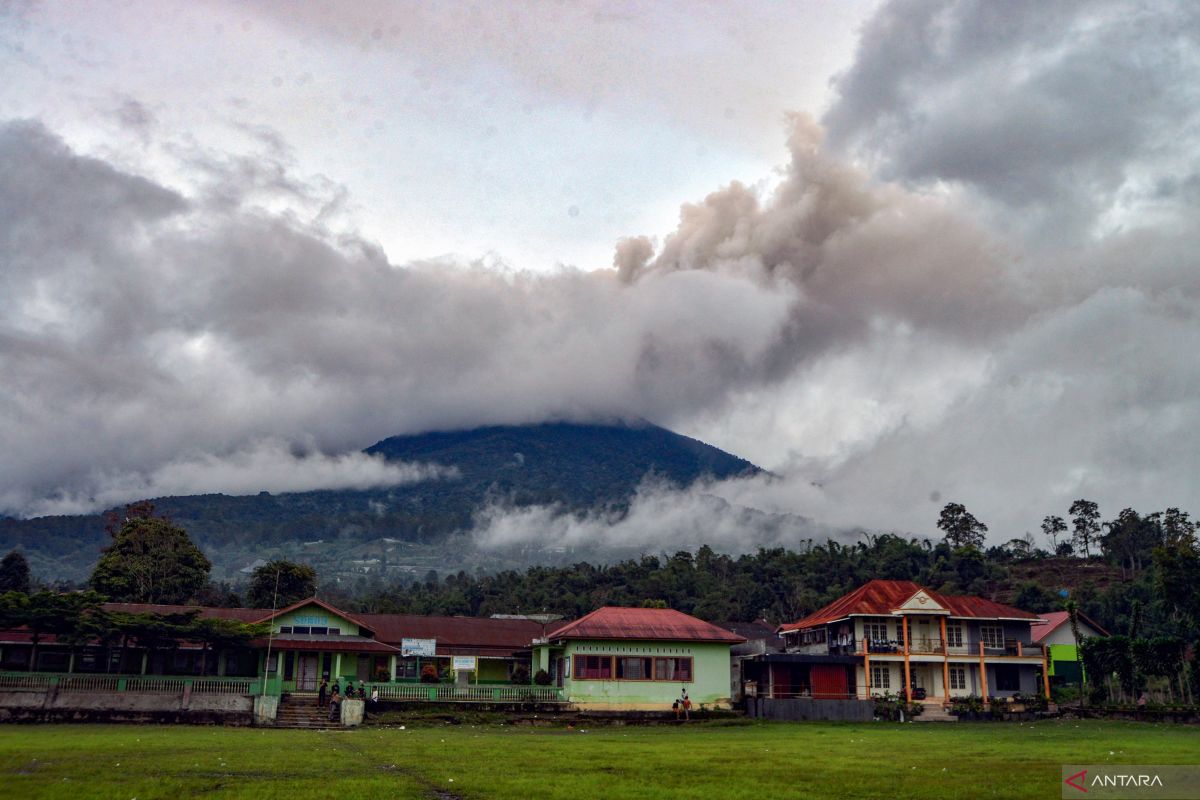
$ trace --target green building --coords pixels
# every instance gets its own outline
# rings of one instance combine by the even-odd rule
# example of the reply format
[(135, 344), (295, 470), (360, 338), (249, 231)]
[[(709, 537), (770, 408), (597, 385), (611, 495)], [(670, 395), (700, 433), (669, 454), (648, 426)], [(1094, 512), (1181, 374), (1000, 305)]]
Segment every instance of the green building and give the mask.
[(694, 708), (730, 706), (730, 646), (746, 641), (742, 637), (681, 612), (670, 609), (603, 607), (534, 641), (533, 648), (533, 671), (545, 670), (569, 701), (582, 709), (605, 710), (665, 710), (686, 692)]
[[(1047, 654), (1048, 675), (1053, 685), (1080, 685), (1082, 675), (1082, 667), (1078, 658), (1078, 646), (1070, 625), (1068, 612), (1062, 611), (1040, 614), (1045, 621), (1041, 624), (1034, 624), (1031, 629), (1034, 642), (1044, 646)], [(1110, 635), (1102, 627), (1081, 613), (1077, 616), (1080, 635), (1083, 639)]]

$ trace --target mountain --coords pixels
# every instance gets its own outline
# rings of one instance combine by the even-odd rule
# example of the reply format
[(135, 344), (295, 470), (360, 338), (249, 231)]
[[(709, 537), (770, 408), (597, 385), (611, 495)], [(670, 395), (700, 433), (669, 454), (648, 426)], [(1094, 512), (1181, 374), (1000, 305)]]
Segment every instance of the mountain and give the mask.
[[(684, 487), (707, 475), (719, 479), (761, 472), (754, 464), (708, 445), (650, 424), (593, 425), (552, 423), (526, 426), (501, 426), (386, 438), (365, 450), (391, 461), (434, 463), (456, 468), (458, 477), (369, 490), (323, 490), (297, 493), (232, 496), (216, 494), (155, 498), (156, 509), (184, 527), (214, 562), (214, 577), (237, 578), (239, 569), (258, 558), (289, 557), (315, 564), (323, 576), (367, 571), (410, 572), (464, 568), (461, 542), (451, 543), (455, 534), (470, 530), (474, 513), (488, 502), (508, 502), (516, 505), (555, 504), (574, 510), (624, 505), (647, 474)], [(36, 575), (49, 580), (83, 580), (107, 541), (102, 514), (0, 520), (0, 553), (19, 545), (25, 552)]]

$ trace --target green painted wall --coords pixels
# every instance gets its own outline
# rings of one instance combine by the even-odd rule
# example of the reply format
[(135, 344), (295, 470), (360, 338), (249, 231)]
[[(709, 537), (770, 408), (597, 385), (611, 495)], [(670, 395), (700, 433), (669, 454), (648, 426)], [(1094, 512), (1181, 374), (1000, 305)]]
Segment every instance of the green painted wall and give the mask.
[(274, 632), (278, 633), (281, 626), (303, 626), (334, 627), (340, 630), (341, 635), (356, 635), (360, 633), (358, 626), (341, 616), (334, 614), (315, 604), (309, 604), (276, 618), (272, 623)]
[[(702, 704), (727, 706), (730, 701), (730, 645), (717, 643), (648, 642), (619, 642), (595, 640), (568, 641), (561, 649), (562, 655), (573, 663), (575, 655), (598, 655), (660, 657), (691, 657), (693, 661), (692, 680), (688, 682), (641, 680), (582, 680), (574, 678), (573, 665), (570, 676), (563, 679), (563, 688), (569, 700), (582, 707), (601, 707), (650, 710), (668, 710), (685, 688), (695, 708)], [(535, 668), (547, 668), (552, 649), (548, 644), (535, 647)], [(553, 655), (557, 657), (559, 648), (555, 647)]]

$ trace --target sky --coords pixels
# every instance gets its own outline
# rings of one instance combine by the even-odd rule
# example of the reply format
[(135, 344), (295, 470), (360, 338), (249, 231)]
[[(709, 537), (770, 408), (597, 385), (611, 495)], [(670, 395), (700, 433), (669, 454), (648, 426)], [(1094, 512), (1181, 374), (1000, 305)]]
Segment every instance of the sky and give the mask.
[(379, 464), (355, 451), (391, 434), (549, 420), (647, 419), (751, 459), (773, 475), (679, 490), (647, 484), (628, 517), (568, 518), (551, 509), (488, 509), (479, 520), (483, 541), (610, 536), (623, 544), (715, 541), (732, 550), (861, 527), (931, 536), (942, 504), (960, 501), (1006, 542), (1087, 496), (1110, 518), (1122, 508), (1200, 510), (1200, 213), (1200, 9), (1172, 2), (1011, 2), (583, 3), (46, 3), (0, 0), (0, 512), (24, 516), (95, 510), (148, 494), (277, 491), (455, 479), (435, 466)]

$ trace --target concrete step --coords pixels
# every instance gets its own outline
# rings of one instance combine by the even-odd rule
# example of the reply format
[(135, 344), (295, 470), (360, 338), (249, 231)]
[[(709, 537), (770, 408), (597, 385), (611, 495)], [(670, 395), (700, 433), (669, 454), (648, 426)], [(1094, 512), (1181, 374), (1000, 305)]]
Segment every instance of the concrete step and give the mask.
[(957, 716), (950, 714), (941, 704), (923, 704), (922, 713), (913, 718), (913, 722), (958, 722)]

